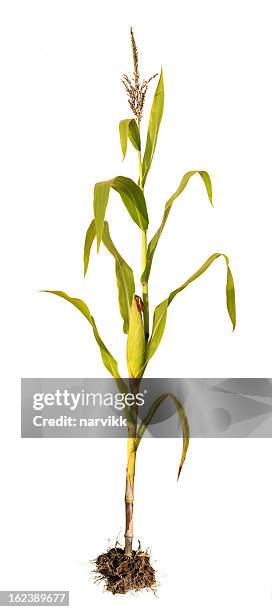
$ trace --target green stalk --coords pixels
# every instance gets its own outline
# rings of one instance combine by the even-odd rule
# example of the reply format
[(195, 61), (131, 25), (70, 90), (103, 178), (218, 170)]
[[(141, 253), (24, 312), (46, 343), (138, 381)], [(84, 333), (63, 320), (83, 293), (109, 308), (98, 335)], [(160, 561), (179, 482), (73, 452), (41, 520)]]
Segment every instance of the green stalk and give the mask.
[[(148, 287), (148, 283), (143, 281), (142, 286), (142, 297), (144, 305), (144, 321), (145, 337), (147, 342), (149, 336), (149, 308)], [(143, 274), (146, 266), (147, 252), (147, 231), (142, 230), (142, 249), (141, 268)], [(144, 191), (142, 177), (142, 166), (141, 151), (138, 151), (139, 171), (139, 178), (138, 182), (141, 189)], [(140, 134), (140, 125), (138, 123), (139, 130)]]
[[(136, 464), (137, 438), (137, 424), (138, 410), (135, 404), (132, 408), (128, 422), (127, 456), (126, 480), (125, 493), (125, 556), (132, 557), (133, 536), (134, 538), (133, 523), (134, 495), (135, 468)], [(136, 396), (138, 389), (138, 383), (136, 379), (132, 379), (130, 383), (132, 393)]]
[[(127, 456), (125, 499), (125, 555), (131, 558), (132, 554), (133, 536), (134, 536), (133, 529), (134, 485), (136, 459), (137, 443), (137, 426), (138, 410), (135, 404), (132, 410), (132, 417), (128, 425)], [(144, 324), (146, 342), (149, 335), (149, 319), (148, 296), (148, 284), (143, 282), (142, 289), (142, 294), (144, 306)], [(146, 265), (147, 249), (147, 232), (142, 229), (142, 251), (141, 266), (143, 274)], [(141, 151), (138, 152), (139, 174), (138, 184), (143, 191), (142, 170), (142, 166)], [(132, 380), (130, 382), (132, 394), (136, 395), (139, 382)], [(140, 122), (138, 121), (139, 134), (140, 132)]]

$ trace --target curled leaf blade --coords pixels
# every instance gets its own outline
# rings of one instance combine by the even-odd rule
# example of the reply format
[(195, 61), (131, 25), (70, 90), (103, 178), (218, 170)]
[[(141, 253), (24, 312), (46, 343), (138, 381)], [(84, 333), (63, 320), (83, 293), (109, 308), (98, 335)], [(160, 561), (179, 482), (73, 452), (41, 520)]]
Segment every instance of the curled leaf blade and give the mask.
[(127, 148), (128, 138), (132, 144), (137, 151), (141, 151), (141, 146), (140, 135), (138, 127), (135, 119), (131, 118), (129, 119), (125, 119), (120, 121), (119, 126), (119, 131), (121, 148), (123, 156), (123, 159), (125, 159)]
[(118, 176), (113, 179), (112, 186), (119, 194), (131, 217), (141, 230), (147, 230), (149, 221), (148, 216), (145, 198), (142, 190), (132, 179), (122, 176)]
[(93, 203), (97, 240), (97, 250), (99, 250), (103, 234), (105, 216), (109, 198), (110, 189), (112, 188), (118, 192), (129, 214), (135, 223), (139, 226), (141, 230), (146, 230), (148, 226), (148, 216), (145, 198), (143, 192), (137, 184), (132, 179), (121, 176), (114, 177), (115, 178), (97, 183), (94, 188), (94, 205)]

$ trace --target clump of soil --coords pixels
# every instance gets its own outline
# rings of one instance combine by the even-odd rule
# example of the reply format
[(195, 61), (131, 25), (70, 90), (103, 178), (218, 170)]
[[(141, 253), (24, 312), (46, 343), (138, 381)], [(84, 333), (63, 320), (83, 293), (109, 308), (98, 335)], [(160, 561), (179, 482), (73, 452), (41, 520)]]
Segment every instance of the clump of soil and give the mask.
[(123, 548), (115, 547), (100, 555), (95, 560), (97, 579), (105, 581), (106, 590), (110, 591), (114, 594), (124, 594), (130, 591), (138, 591), (142, 589), (151, 589), (154, 591), (156, 584), (155, 571), (150, 563), (150, 557), (148, 553), (140, 549), (133, 552), (131, 557), (125, 556)]

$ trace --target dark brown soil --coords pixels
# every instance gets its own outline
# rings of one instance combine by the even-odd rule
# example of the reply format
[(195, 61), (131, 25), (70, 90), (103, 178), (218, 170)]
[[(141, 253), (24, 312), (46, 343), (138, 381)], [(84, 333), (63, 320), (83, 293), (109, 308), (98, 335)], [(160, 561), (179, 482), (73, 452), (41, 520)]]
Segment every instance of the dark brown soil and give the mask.
[(125, 556), (123, 548), (115, 547), (100, 555), (95, 560), (97, 579), (105, 582), (106, 589), (114, 594), (124, 594), (130, 591), (138, 591), (142, 589), (152, 589), (154, 593), (156, 585), (155, 571), (151, 565), (149, 554), (141, 549), (133, 552), (131, 557)]

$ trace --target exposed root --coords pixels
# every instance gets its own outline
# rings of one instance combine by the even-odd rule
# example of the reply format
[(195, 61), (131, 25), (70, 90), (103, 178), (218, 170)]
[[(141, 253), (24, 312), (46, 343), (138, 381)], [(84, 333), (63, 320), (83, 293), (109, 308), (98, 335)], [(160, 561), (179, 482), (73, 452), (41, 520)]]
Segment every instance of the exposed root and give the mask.
[(130, 591), (138, 591), (142, 589), (152, 589), (154, 593), (156, 585), (155, 571), (150, 563), (150, 556), (146, 551), (142, 551), (139, 545), (138, 550), (133, 552), (131, 557), (125, 556), (124, 549), (116, 545), (116, 547), (110, 549), (106, 552), (98, 556), (94, 563), (96, 567), (95, 572), (97, 580), (102, 580), (105, 582), (106, 590), (110, 591), (114, 594), (124, 594)]

